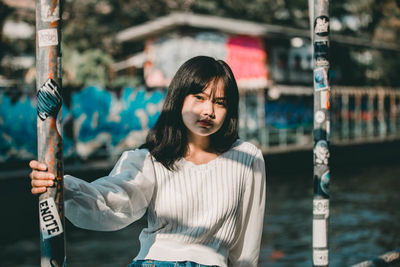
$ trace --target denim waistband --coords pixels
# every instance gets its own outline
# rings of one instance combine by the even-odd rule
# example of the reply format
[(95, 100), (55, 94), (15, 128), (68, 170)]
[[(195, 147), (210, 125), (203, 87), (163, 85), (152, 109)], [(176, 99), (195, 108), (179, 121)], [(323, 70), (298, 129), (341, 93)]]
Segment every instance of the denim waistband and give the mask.
[(128, 267), (219, 267), (214, 265), (212, 266), (208, 265), (204, 265), (189, 261), (175, 261), (177, 262), (167, 261), (147, 260), (134, 260), (130, 265), (129, 263)]

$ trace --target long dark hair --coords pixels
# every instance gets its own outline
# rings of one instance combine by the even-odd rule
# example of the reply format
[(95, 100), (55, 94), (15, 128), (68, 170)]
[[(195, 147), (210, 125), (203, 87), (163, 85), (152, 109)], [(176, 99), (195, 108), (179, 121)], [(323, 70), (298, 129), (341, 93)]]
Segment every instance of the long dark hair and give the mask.
[(224, 61), (205, 56), (198, 56), (188, 60), (179, 68), (171, 82), (165, 99), (161, 113), (155, 125), (149, 132), (146, 139), (146, 143), (141, 146), (141, 148), (147, 148), (155, 159), (160, 162), (168, 169), (173, 170), (175, 161), (183, 157), (187, 151), (188, 140), (187, 139), (187, 130), (182, 119), (182, 108), (185, 97), (190, 94), (196, 94), (203, 91), (209, 83), (214, 82), (223, 81), (227, 112), (223, 125), (218, 131), (210, 136), (210, 146), (218, 153), (222, 153), (228, 150), (238, 138), (238, 104), (239, 96), (237, 84), (230, 68)]

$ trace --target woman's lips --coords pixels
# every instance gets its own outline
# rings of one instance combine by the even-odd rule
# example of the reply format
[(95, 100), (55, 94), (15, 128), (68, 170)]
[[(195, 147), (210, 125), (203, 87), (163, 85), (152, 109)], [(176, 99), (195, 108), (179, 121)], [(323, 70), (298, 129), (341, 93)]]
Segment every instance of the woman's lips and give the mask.
[(200, 125), (206, 127), (210, 127), (212, 125), (211, 121), (207, 120), (200, 120), (199, 123)]

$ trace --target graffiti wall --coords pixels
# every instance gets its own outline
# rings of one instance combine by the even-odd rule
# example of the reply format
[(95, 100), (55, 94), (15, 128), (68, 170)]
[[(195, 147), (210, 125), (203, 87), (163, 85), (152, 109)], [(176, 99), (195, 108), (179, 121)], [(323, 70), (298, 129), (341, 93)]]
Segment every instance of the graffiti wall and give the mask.
[[(167, 90), (159, 90), (149, 91), (144, 88), (125, 87), (119, 95), (96, 86), (89, 86), (78, 92), (72, 93), (69, 107), (63, 105), (62, 114), (64, 153), (64, 158), (73, 158), (86, 159), (96, 157), (102, 157), (116, 159), (123, 151), (137, 147), (144, 142), (147, 132), (155, 123), (160, 113), (165, 95)], [(36, 157), (37, 153), (36, 112), (36, 97), (22, 94), (18, 97), (8, 95), (4, 91), (0, 91), (0, 162), (31, 159)], [(277, 129), (295, 129), (299, 127), (312, 127), (312, 99), (285, 98), (266, 102), (263, 108), (265, 112), (265, 126)], [(241, 96), (240, 108), (241, 112), (240, 122), (241, 128), (241, 137), (249, 139), (256, 138), (260, 127), (257, 110), (259, 106), (256, 93), (248, 93)]]
[[(94, 86), (90, 86), (72, 95), (70, 109), (63, 104), (63, 140), (65, 157), (78, 157), (84, 159), (94, 155), (107, 153), (107, 157), (119, 155), (123, 150), (136, 147), (144, 141), (148, 129), (153, 126), (160, 112), (165, 95), (165, 91), (147, 91), (143, 88), (136, 88), (128, 87), (123, 89), (119, 98), (113, 93)], [(17, 99), (12, 98), (2, 91), (0, 95), (0, 161), (26, 159), (35, 158), (37, 153), (36, 110), (36, 97), (24, 95)]]
[(34, 100), (25, 95), (16, 100), (10, 97), (3, 92), (0, 92), (0, 162), (12, 157), (21, 158), (32, 158), (36, 153), (36, 118), (37, 118), (35, 105), (36, 105)]

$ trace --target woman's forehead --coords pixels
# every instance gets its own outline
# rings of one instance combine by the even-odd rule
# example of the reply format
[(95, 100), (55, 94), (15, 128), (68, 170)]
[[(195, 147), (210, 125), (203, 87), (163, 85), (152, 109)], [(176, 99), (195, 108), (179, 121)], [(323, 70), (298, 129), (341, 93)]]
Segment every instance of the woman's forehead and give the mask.
[(203, 89), (203, 93), (208, 94), (206, 95), (212, 96), (217, 98), (221, 98), (225, 97), (225, 88), (224, 83), (222, 78), (216, 78), (212, 80), (208, 83), (208, 85)]

